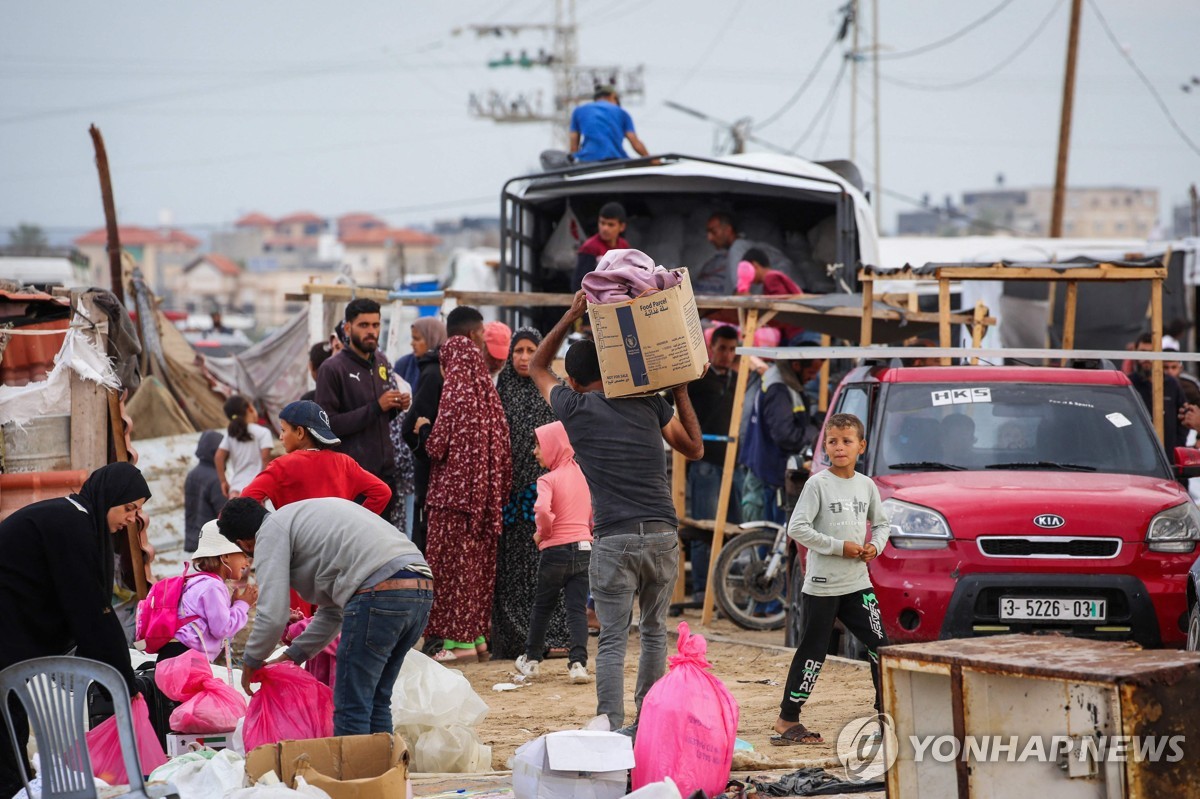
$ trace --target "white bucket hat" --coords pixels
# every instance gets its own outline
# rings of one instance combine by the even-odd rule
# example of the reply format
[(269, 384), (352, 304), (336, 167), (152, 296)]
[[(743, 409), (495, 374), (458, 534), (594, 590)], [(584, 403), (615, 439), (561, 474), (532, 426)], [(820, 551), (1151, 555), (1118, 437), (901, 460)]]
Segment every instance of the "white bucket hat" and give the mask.
[(192, 555), (192, 560), (207, 557), (219, 557), (223, 555), (243, 553), (241, 549), (235, 544), (224, 537), (219, 531), (217, 521), (213, 519), (202, 526), (200, 539), (197, 549)]

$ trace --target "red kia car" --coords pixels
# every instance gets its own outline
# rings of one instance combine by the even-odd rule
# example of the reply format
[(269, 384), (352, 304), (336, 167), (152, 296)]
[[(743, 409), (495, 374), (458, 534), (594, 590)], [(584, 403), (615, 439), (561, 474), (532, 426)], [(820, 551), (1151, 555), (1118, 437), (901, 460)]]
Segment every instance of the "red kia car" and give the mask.
[[(858, 468), (876, 481), (891, 523), (891, 541), (870, 567), (888, 638), (899, 643), (1013, 632), (1059, 631), (1092, 638), (1131, 639), (1146, 646), (1179, 646), (1184, 644), (1188, 611), (1185, 586), (1200, 537), (1200, 513), (1179, 481), (1200, 473), (1193, 464), (1197, 450), (1179, 449), (1168, 461), (1143, 404), (1124, 374), (1113, 369), (966, 366), (913, 368), (864, 365), (852, 371), (838, 388), (829, 411), (854, 413), (866, 423), (868, 446)], [(797, 558), (791, 586), (802, 580), (802, 558)], [(823, 452), (815, 454), (813, 471), (828, 467)], [(796, 606), (792, 603), (789, 633), (797, 629)]]

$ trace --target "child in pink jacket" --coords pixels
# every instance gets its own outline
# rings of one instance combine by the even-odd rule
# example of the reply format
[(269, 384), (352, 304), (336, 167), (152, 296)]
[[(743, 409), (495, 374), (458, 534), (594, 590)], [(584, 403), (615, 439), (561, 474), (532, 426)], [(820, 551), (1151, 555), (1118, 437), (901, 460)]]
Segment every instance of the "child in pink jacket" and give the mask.
[(530, 621), (525, 654), (517, 658), (516, 667), (524, 675), (531, 677), (540, 675), (540, 662), (545, 652), (546, 627), (561, 592), (565, 592), (566, 616), (571, 639), (568, 673), (571, 683), (588, 683), (592, 678), (586, 669), (588, 632), (586, 603), (589, 587), (588, 574), (592, 541), (592, 511), (590, 493), (585, 477), (574, 459), (574, 452), (562, 423), (557, 421), (535, 429), (537, 444), (533, 452), (539, 463), (550, 471), (538, 479), (535, 509), (536, 532), (533, 539), (540, 549), (537, 583)]

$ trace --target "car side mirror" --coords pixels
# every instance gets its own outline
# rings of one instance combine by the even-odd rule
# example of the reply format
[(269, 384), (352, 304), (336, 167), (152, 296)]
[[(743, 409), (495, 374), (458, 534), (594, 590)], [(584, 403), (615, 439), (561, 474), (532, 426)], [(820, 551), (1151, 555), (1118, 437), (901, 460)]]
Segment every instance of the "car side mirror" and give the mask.
[(1178, 479), (1183, 480), (1195, 477), (1200, 477), (1200, 449), (1188, 447), (1176, 447), (1174, 451), (1174, 469)]

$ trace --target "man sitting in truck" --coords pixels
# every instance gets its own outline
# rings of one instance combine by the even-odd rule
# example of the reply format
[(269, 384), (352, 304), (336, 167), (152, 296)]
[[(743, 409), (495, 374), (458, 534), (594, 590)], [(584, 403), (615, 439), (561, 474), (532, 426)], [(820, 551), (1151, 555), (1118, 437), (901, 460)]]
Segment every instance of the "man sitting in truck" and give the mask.
[(754, 248), (768, 257), (768, 264), (792, 278), (797, 272), (791, 261), (777, 248), (742, 237), (739, 233), (735, 217), (727, 211), (716, 211), (706, 222), (706, 237), (716, 251), (693, 275), (692, 281), (694, 294), (724, 296), (733, 295), (737, 286), (738, 263), (746, 259), (746, 253)]

